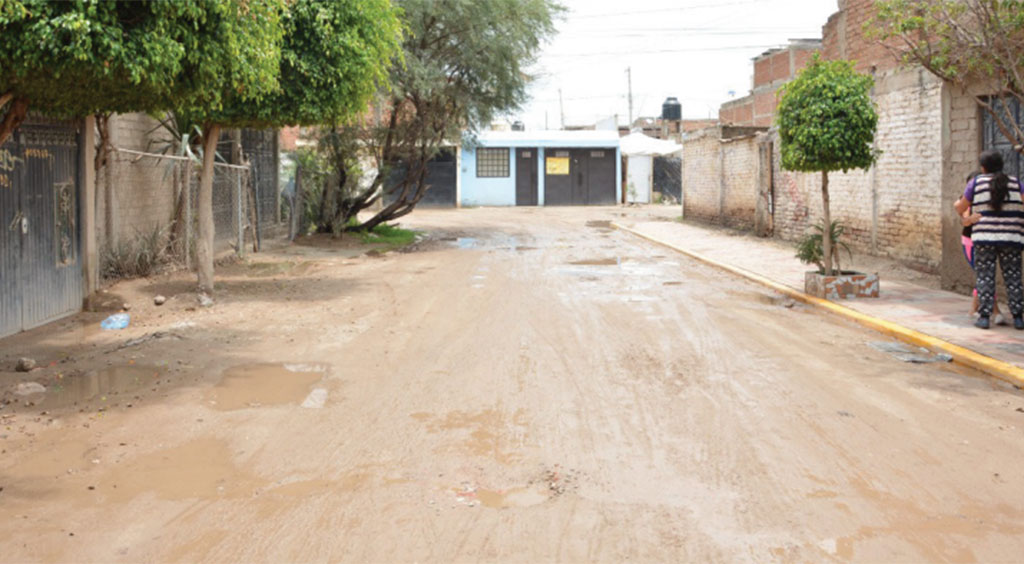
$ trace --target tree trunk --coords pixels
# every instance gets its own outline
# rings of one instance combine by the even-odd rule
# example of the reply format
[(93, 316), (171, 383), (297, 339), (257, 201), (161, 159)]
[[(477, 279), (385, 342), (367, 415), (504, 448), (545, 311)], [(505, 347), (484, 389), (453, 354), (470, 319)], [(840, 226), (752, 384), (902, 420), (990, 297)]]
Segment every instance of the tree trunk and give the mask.
[(833, 272), (832, 263), (833, 265), (832, 242), (831, 223), (829, 189), (829, 180), (827, 171), (822, 171), (823, 224), (824, 230), (822, 234), (823, 256), (826, 276), (831, 276)]
[(204, 140), (204, 151), (197, 202), (198, 235), (197, 240), (197, 267), (198, 289), (199, 293), (212, 294), (214, 287), (214, 276), (213, 251), (215, 232), (212, 197), (214, 176), (214, 167), (216, 150), (221, 126), (208, 124), (203, 128)]

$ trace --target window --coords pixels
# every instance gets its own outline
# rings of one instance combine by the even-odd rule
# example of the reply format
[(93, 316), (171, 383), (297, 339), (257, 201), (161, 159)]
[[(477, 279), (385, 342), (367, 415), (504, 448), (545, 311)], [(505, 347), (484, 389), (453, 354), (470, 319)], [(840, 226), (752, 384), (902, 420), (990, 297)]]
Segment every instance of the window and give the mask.
[[(983, 118), (983, 149), (996, 149), (1004, 156), (1004, 170), (1006, 174), (1019, 177), (1024, 171), (1024, 163), (1021, 155), (1014, 148), (1014, 143), (1004, 136), (995, 122), (994, 118), (987, 112), (982, 112)], [(1018, 123), (1024, 122), (1024, 112), (1016, 99), (1009, 98), (1008, 111)], [(994, 98), (990, 101), (999, 113), (1004, 111), (1000, 100)]]
[(510, 177), (509, 167), (510, 155), (508, 148), (479, 148), (476, 155), (477, 177), (485, 178), (492, 177)]

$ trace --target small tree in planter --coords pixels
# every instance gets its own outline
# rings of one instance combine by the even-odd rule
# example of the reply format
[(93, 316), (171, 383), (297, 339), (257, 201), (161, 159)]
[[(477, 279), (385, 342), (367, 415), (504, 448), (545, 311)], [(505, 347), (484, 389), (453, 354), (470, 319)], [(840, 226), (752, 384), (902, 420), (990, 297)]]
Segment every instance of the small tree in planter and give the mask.
[[(823, 226), (832, 226), (829, 198), (829, 172), (871, 168), (876, 159), (877, 151), (872, 147), (878, 120), (877, 112), (869, 94), (873, 84), (872, 77), (855, 72), (851, 61), (823, 61), (816, 55), (805, 69), (791, 82), (785, 85), (778, 109), (778, 125), (781, 142), (782, 167), (786, 170), (804, 172), (820, 172), (822, 176)], [(837, 231), (829, 228), (830, 236), (822, 237), (822, 259), (825, 276), (832, 276), (834, 263), (837, 256), (833, 249), (837, 242)]]

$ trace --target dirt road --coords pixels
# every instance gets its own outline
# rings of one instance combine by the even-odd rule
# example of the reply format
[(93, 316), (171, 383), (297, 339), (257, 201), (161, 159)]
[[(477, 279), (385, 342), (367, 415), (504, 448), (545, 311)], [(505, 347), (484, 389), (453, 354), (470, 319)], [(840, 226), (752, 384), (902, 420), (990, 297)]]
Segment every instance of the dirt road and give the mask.
[[(98, 332), (98, 312), (0, 342), (5, 367), (25, 350), (46, 367), (28, 375), (0, 374), (10, 404), (0, 410), (0, 560), (7, 562), (548, 562), (1019, 562), (1024, 554), (1024, 399), (1021, 392), (945, 365), (908, 365), (868, 345), (884, 338), (608, 228), (622, 209), (418, 210), (407, 223), (428, 235), (413, 251), (366, 257), (328, 247), (288, 247), (221, 270), (218, 304), (195, 310), (187, 276), (119, 284), (110, 298), (132, 303), (133, 325), (123, 333)], [(49, 386), (45, 395), (13, 396), (14, 384), (30, 380)], [(149, 304), (156, 292), (172, 298), (162, 309)]]

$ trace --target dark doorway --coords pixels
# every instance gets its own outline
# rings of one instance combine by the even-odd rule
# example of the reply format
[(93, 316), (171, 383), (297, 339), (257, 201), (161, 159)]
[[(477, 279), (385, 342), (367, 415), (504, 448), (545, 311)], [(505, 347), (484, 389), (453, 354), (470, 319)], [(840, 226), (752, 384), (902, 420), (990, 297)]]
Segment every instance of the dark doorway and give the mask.
[(518, 148), (516, 152), (516, 206), (538, 206), (538, 153), (536, 148)]
[(547, 151), (545, 159), (545, 205), (611, 205), (616, 203), (616, 152), (614, 148), (598, 148), (594, 149), (552, 149)]
[[(1000, 130), (991, 114), (983, 111), (983, 150), (996, 149), (1003, 155), (1005, 165), (1003, 169), (1005, 173), (1019, 178), (1024, 171), (1024, 157), (1014, 149), (1015, 143), (1004, 136)], [(1024, 112), (1016, 99), (1008, 99), (1005, 110), (1001, 100), (994, 98), (990, 100), (995, 109), (1002, 115), (1010, 114), (1018, 125), (1024, 122)]]

